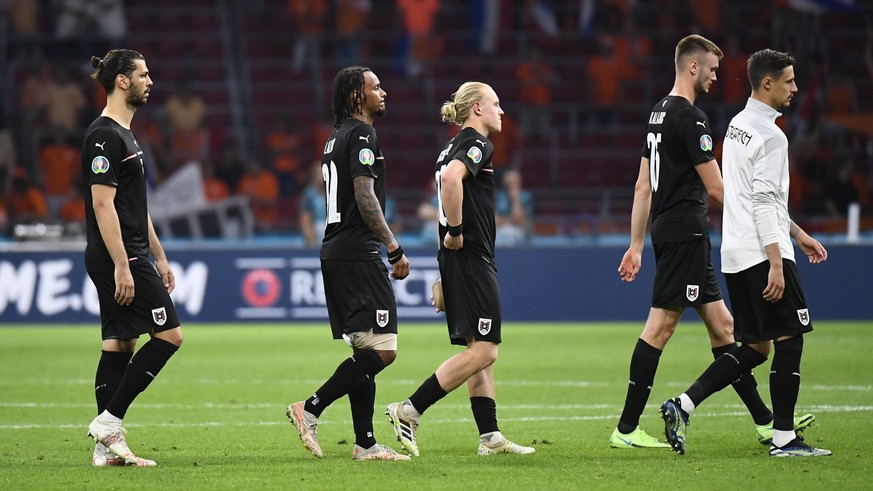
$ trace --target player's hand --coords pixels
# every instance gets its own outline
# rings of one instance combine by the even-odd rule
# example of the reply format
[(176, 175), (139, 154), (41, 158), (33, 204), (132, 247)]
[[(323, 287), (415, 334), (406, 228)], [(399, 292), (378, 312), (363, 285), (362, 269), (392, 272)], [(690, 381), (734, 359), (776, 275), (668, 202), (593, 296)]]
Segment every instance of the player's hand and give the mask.
[(798, 245), (807, 257), (810, 264), (818, 264), (824, 262), (827, 258), (827, 252), (820, 242), (804, 232), (800, 232), (795, 238)]
[(443, 244), (446, 249), (455, 250), (459, 250), (463, 248), (463, 234), (453, 237), (447, 233), (444, 238)]
[(114, 295), (114, 298), (118, 304), (125, 306), (131, 304), (134, 298), (135, 292), (135, 286), (133, 278), (129, 268), (115, 268), (114, 279), (116, 287)]
[(764, 300), (773, 303), (777, 302), (782, 299), (785, 287), (783, 271), (780, 269), (775, 269), (771, 267), (768, 274), (768, 283), (763, 292), (763, 296)]
[(408, 276), (410, 271), (409, 262), (405, 254), (401, 256), (400, 260), (392, 265), (392, 270), (390, 274), (393, 278), (400, 280), (404, 279)]
[(155, 265), (156, 269), (161, 277), (164, 285), (168, 292), (168, 293), (172, 293), (175, 287), (175, 277), (173, 272), (169, 264), (166, 259), (155, 260)]
[(633, 281), (641, 268), (641, 252), (631, 248), (629, 248), (624, 255), (620, 264), (618, 271), (622, 281), (629, 282)]

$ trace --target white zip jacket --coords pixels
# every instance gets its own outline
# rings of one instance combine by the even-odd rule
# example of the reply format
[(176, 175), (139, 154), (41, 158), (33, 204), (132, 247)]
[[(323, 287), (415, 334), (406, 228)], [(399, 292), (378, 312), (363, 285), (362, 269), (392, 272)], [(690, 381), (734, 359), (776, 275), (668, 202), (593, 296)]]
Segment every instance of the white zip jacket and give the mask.
[(789, 175), (788, 140), (784, 133), (774, 122), (782, 114), (760, 101), (749, 98), (745, 108), (731, 120), (724, 142), (722, 159), (724, 182), (723, 238), (721, 248), (723, 273), (736, 273), (768, 260), (763, 246), (778, 242), (783, 259), (794, 261), (794, 250), (789, 233), (791, 221), (788, 212)]

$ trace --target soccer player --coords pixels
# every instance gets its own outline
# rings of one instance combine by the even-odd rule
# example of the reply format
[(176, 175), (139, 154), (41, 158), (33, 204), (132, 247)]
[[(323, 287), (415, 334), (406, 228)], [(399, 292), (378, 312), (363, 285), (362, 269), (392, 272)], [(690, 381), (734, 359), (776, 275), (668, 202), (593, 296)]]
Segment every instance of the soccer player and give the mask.
[(344, 339), (353, 350), (353, 355), (340, 363), (335, 372), (311, 397), (288, 406), (287, 413), (306, 449), (320, 459), (322, 454), (317, 435), (318, 418), (329, 405), (346, 394), (349, 398), (356, 441), (352, 456), (353, 460), (409, 460), (409, 457), (376, 442), (373, 433), (373, 419), (376, 389), (375, 376), (395, 360), (397, 347), (396, 302), (388, 271), (381, 258), (381, 244), (386, 245), (391, 277), (402, 280), (409, 275), (409, 262), (384, 217), (387, 168), (373, 124), (376, 118), (386, 114), (385, 93), (378, 78), (368, 67), (353, 66), (341, 69), (334, 79), (332, 108), (335, 128), (324, 146), (321, 169), (325, 184), (326, 228), (321, 250), (321, 265), (330, 324), (334, 339)]
[(442, 120), (463, 126), (460, 132), (448, 142), (437, 158), (435, 173), (436, 188), (439, 201), (439, 228), (440, 246), (438, 256), (450, 340), (451, 344), (466, 345), (466, 350), (447, 359), (406, 401), (389, 404), (386, 412), (402, 446), (415, 457), (421, 455), (415, 438), (420, 416), (440, 399), (466, 382), (474, 417), (480, 433), (479, 455), (502, 453), (529, 454), (536, 450), (510, 442), (501, 433), (497, 425), (493, 369), (501, 339), (501, 306), (494, 260), (495, 214), (494, 171), (492, 164), (493, 148), (488, 136), (501, 130), (502, 109), (497, 95), (491, 87), (481, 82), (465, 82), (441, 109)]
[[(660, 357), (684, 310), (689, 307), (695, 309), (707, 328), (714, 358), (737, 347), (733, 335), (733, 319), (725, 305), (710, 257), (708, 200), (723, 203), (723, 183), (714, 154), (710, 123), (705, 113), (694, 105), (696, 98), (707, 93), (716, 79), (716, 71), (723, 53), (714, 43), (699, 35), (689, 35), (678, 42), (675, 51), (675, 81), (671, 92), (654, 106), (648, 117), (646, 141), (643, 147), (639, 175), (636, 183), (631, 222), (631, 244), (622, 259), (618, 271), (623, 281), (632, 282), (640, 270), (646, 225), (650, 211), (652, 215), (651, 238), (655, 254), (655, 274), (651, 308), (645, 325), (632, 354), (629, 381), (624, 407), (617, 426), (610, 437), (610, 445), (615, 448), (657, 448), (670, 446), (650, 436), (639, 427), (639, 420), (651, 391)], [(772, 435), (773, 414), (759, 396), (753, 374), (749, 371), (730, 380), (753, 417), (759, 442), (768, 443)], [(798, 421), (801, 428), (810, 425), (815, 416), (807, 415)]]
[[(156, 234), (147, 207), (146, 180), (143, 153), (130, 129), (132, 119), (137, 109), (146, 103), (153, 83), (142, 54), (128, 49), (112, 49), (103, 58), (91, 57), (91, 63), (95, 69), (91, 76), (103, 86), (107, 95), (106, 107), (87, 129), (82, 151), (82, 175), (84, 184), (87, 238), (84, 259), (87, 271), (98, 292), (102, 329), (102, 354), (96, 371), (95, 386), (98, 415), (89, 425), (88, 433), (96, 442), (92, 463), (96, 466), (115, 465), (154, 466), (154, 461), (136, 457), (126, 443), (122, 420), (135, 398), (148, 387), (183, 341), (180, 323), (170, 295), (175, 286), (174, 274)], [(133, 355), (138, 336), (149, 333), (151, 339)], [(154, 260), (153, 266), (149, 259), (150, 253)]]
[(677, 453), (684, 454), (686, 446), (685, 438), (690, 414), (710, 395), (725, 387), (738, 377), (766, 361), (771, 349), (775, 348), (770, 374), (770, 391), (774, 414), (773, 433), (769, 454), (774, 457), (831, 455), (830, 451), (809, 446), (797, 433), (793, 415), (799, 392), (803, 334), (814, 330), (796, 268), (792, 237), (812, 264), (819, 264), (827, 259), (827, 250), (790, 219), (788, 211), (789, 171), (788, 139), (774, 121), (781, 115), (777, 109), (788, 106), (798, 90), (795, 80), (792, 55), (766, 49), (752, 54), (747, 63), (748, 77), (753, 91), (745, 107), (730, 123), (725, 139), (723, 160), (725, 193), (722, 251), (722, 267), (736, 317), (736, 337), (743, 344), (718, 357), (700, 377), (679, 397), (665, 402), (661, 408), (666, 437)]

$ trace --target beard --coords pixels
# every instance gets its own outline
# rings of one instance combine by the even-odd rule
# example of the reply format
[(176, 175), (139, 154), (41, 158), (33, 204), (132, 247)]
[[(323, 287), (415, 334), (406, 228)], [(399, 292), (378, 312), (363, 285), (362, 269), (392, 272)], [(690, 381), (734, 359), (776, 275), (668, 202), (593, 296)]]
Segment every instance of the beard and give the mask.
[(384, 116), (387, 112), (387, 108), (381, 108), (375, 112), (374, 115), (378, 117), (380, 117)]
[(143, 91), (132, 85), (127, 95), (126, 99), (126, 103), (129, 108), (134, 109), (141, 107), (145, 105), (147, 101), (147, 99)]

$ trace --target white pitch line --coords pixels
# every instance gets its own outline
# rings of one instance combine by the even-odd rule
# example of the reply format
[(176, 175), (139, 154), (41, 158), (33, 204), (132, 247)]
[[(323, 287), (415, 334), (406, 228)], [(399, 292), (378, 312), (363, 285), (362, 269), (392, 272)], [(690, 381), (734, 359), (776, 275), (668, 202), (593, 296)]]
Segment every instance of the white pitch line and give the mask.
[[(190, 386), (191, 384), (208, 385), (274, 385), (279, 386), (302, 385), (319, 385), (323, 383), (324, 379), (267, 379), (257, 378), (249, 379), (227, 378), (203, 378), (192, 380), (172, 380), (168, 378), (161, 380), (161, 384)], [(624, 387), (625, 383), (617, 384), (600, 381), (570, 380), (496, 380), (495, 385), (499, 387), (575, 387), (579, 388), (620, 386)], [(94, 384), (93, 379), (56, 379), (40, 378), (38, 379), (0, 379), (0, 386), (59, 385), (76, 385), (89, 386)], [(802, 386), (801, 390), (859, 392), (873, 392), (873, 385), (832, 385), (815, 384)], [(379, 384), (387, 386), (418, 386), (422, 380), (415, 379), (379, 379)], [(688, 384), (681, 382), (666, 382), (658, 385), (670, 387), (687, 388)], [(770, 386), (765, 383), (760, 383), (759, 387), (766, 388)]]
[[(238, 427), (261, 426), (275, 426), (288, 425), (287, 421), (279, 419), (273, 421), (259, 421), (228, 423), (224, 422), (168, 423), (141, 424), (137, 423), (124, 424), (129, 428), (147, 428), (162, 427), (185, 428), (208, 427)], [(500, 422), (535, 422), (558, 421), (588, 421), (615, 420), (619, 417), (618, 413), (602, 415), (551, 416), (501, 417)], [(45, 429), (85, 429), (86, 423), (78, 424), (20, 424), (0, 425), (0, 430)], [(826, 406), (804, 406), (800, 409), (816, 411), (818, 413), (832, 413), (873, 411), (873, 406)], [(739, 411), (705, 412), (699, 409), (700, 412), (695, 414), (704, 417), (739, 417), (748, 416), (747, 412)], [(448, 418), (427, 420), (427, 424), (453, 424), (474, 422), (473, 418)], [(352, 423), (350, 419), (334, 420), (321, 420), (322, 424), (335, 424), (348, 425)], [(456, 407), (462, 407), (459, 405), (448, 405)]]

